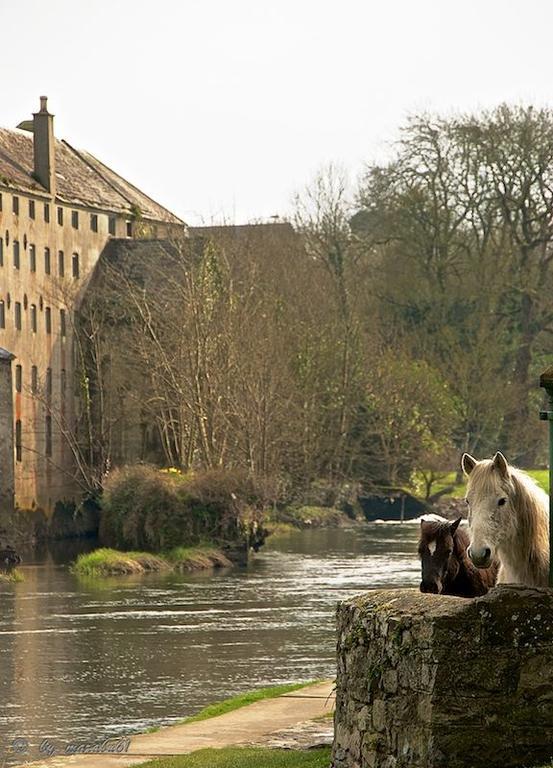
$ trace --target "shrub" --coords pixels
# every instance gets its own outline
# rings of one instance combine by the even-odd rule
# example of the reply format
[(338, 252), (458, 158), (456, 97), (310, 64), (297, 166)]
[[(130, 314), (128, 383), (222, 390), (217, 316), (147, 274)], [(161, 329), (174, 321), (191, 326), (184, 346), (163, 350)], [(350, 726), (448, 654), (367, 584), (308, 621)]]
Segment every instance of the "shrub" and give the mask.
[(106, 482), (103, 496), (100, 534), (103, 544), (121, 549), (147, 550), (157, 552), (180, 546), (192, 546), (204, 541), (212, 541), (220, 544), (247, 539), (254, 542), (263, 537), (262, 520), (262, 498), (253, 480), (244, 473), (215, 470), (186, 475), (173, 471), (162, 471), (146, 465), (132, 465), (113, 471)]
[(186, 511), (174, 490), (174, 481), (152, 467), (138, 465), (121, 468), (111, 473), (105, 485), (101, 504), (102, 510), (100, 529), (100, 535), (103, 542), (117, 548), (140, 550), (160, 551), (190, 539), (190, 522), (187, 518)]

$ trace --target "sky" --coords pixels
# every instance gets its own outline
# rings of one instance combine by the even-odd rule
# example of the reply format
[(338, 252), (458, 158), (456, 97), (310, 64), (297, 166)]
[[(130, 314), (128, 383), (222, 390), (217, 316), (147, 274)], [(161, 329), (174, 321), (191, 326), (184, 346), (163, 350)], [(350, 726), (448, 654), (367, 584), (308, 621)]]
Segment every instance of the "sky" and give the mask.
[(91, 152), (191, 225), (246, 222), (292, 215), (294, 194), (303, 189), (323, 167), (333, 162), (345, 168), (353, 185), (366, 164), (386, 161), (408, 116), (424, 110), (444, 114), (490, 108), (502, 102), (553, 104), (553, 72), (551, 52), (553, 1), (543, 0), (212, 0), (0, 0), (1, 61), (0, 126), (14, 127), (38, 109), (39, 95), (47, 95), (55, 120), (55, 135)]

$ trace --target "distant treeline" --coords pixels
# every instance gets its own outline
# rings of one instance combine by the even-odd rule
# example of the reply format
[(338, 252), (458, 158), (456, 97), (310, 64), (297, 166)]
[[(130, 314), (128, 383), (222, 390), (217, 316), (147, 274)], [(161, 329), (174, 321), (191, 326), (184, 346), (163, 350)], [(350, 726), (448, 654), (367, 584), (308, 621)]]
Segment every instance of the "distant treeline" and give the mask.
[(141, 248), (133, 244), (101, 261), (80, 315), (83, 404), (75, 448), (84, 482), (98, 488), (106, 467), (137, 459), (180, 468), (241, 468), (262, 479), (275, 499), (295, 497), (315, 481), (338, 487), (350, 481), (383, 488), (406, 484), (415, 468), (452, 468), (461, 449), (483, 457), (500, 447), (514, 463), (530, 464), (544, 460), (545, 436), (538, 420), (540, 394), (536, 384), (539, 371), (553, 361), (553, 111), (503, 106), (493, 112), (449, 118), (422, 115), (407, 122), (389, 165), (368, 167), (352, 195), (338, 171), (327, 168), (298, 199), (293, 227), (285, 224), (195, 231), (187, 240)]

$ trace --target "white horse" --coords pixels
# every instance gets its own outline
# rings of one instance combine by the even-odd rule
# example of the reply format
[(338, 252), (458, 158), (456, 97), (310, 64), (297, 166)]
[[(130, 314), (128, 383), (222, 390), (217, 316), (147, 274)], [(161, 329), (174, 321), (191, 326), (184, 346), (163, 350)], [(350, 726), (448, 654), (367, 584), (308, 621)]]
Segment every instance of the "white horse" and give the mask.
[(479, 461), (466, 453), (462, 455), (461, 466), (468, 478), (466, 500), (469, 507), (469, 522), (470, 544), (468, 552), (474, 564), (479, 567), (487, 567), (496, 555), (502, 564), (498, 576), (498, 583), (515, 583), (543, 587), (548, 586), (549, 558), (549, 524), (548, 520), (549, 498), (528, 474), (508, 464), (502, 453), (497, 452), (492, 460)]

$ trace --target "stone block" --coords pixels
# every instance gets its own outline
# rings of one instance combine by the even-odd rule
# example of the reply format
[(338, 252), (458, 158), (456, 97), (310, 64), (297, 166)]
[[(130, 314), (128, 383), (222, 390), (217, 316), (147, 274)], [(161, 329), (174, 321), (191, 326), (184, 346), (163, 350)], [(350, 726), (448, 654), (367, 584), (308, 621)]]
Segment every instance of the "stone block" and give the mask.
[(486, 596), (472, 600), (446, 596), (424, 595), (415, 590), (379, 590), (343, 603), (337, 608), (338, 666), (333, 768), (495, 768), (548, 764), (553, 756), (553, 591), (511, 585), (497, 587)]

